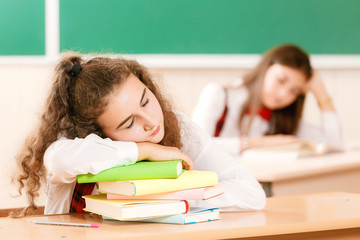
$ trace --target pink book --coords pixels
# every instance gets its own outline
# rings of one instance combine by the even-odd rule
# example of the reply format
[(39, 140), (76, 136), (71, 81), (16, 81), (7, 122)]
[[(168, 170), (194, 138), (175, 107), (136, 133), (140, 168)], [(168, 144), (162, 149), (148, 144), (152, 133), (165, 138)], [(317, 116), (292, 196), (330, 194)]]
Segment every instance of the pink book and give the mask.
[(135, 200), (154, 199), (169, 199), (192, 200), (205, 200), (219, 195), (225, 192), (224, 191), (223, 185), (219, 184), (217, 185), (212, 187), (208, 187), (191, 189), (182, 190), (173, 192), (162, 193), (156, 194), (136, 196), (128, 196), (116, 194), (113, 194), (107, 193), (107, 199), (116, 200), (122, 199), (127, 200), (131, 199)]

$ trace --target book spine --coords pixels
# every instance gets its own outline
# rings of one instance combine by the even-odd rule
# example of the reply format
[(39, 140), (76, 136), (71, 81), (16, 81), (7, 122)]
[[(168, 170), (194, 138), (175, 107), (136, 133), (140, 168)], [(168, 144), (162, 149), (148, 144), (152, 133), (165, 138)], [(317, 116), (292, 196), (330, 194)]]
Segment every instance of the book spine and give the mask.
[(185, 212), (181, 213), (184, 214), (185, 214), (189, 212), (190, 208), (189, 204), (187, 200), (180, 200), (185, 203), (185, 208), (186, 208)]

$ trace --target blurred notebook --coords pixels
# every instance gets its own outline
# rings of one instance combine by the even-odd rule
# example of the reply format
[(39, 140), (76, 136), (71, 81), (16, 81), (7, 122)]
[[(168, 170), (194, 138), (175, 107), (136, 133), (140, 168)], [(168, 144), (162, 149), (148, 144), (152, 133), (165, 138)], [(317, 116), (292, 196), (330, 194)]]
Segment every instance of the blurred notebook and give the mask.
[(318, 156), (322, 156), (329, 153), (343, 151), (343, 149), (339, 147), (332, 146), (321, 143), (317, 143), (309, 141), (303, 140), (299, 140), (294, 142), (286, 144), (283, 144), (265, 147), (251, 148), (245, 151), (241, 155), (241, 159), (246, 160), (261, 160), (265, 159), (278, 160), (293, 160), (305, 157)]

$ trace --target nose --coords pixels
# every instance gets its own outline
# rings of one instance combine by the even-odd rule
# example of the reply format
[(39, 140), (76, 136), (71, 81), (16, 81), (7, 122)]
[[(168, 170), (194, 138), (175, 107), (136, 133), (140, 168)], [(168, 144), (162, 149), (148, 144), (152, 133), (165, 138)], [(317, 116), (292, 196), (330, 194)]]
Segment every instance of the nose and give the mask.
[(141, 116), (143, 120), (143, 124), (144, 128), (145, 131), (149, 131), (153, 129), (155, 126), (156, 128), (156, 122), (154, 118), (149, 114), (145, 113), (142, 113)]
[(149, 131), (154, 128), (155, 125), (146, 124), (145, 123), (144, 128), (145, 131)]
[(279, 97), (277, 98), (282, 100), (287, 97), (289, 91), (287, 91), (289, 90), (285, 88), (281, 88), (278, 92), (277, 96)]

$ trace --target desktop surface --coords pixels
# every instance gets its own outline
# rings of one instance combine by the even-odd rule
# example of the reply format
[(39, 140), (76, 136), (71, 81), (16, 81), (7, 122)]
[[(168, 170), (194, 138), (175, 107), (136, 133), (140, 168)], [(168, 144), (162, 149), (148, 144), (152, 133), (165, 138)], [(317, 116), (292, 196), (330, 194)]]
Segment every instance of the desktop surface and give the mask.
[(245, 165), (258, 181), (262, 183), (265, 191), (268, 197), (273, 196), (282, 196), (298, 194), (310, 194), (320, 192), (332, 192), (336, 191), (356, 193), (360, 194), (360, 188), (356, 183), (360, 182), (360, 143), (356, 142), (356, 147), (348, 147), (345, 152), (337, 153), (332, 153), (319, 157), (306, 157), (293, 160), (281, 159), (278, 160), (274, 159), (268, 160), (264, 159), (244, 160), (241, 156), (237, 156), (238, 161)]
[[(5, 239), (108, 239), (187, 239), (229, 239), (233, 238), (250, 239), (285, 239), (289, 238), (298, 239), (312, 237), (311, 239), (354, 239), (360, 239), (360, 195), (347, 193), (335, 192), (329, 193), (276, 197), (268, 198), (266, 207), (263, 211), (249, 212), (220, 213), (221, 220), (187, 225), (182, 225), (151, 223), (125, 222), (105, 220), (94, 214), (71, 214), (14, 218), (0, 218), (0, 236)], [(101, 225), (97, 228), (46, 225), (34, 224), (32, 220), (59, 221), (81, 223), (97, 223)]]

